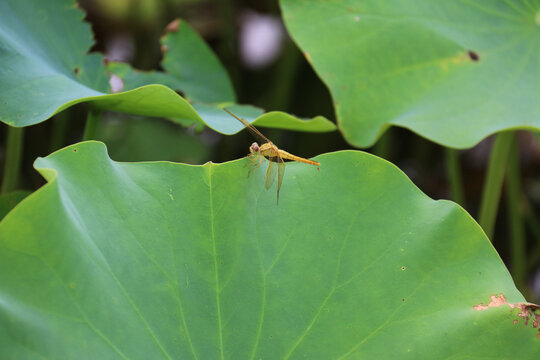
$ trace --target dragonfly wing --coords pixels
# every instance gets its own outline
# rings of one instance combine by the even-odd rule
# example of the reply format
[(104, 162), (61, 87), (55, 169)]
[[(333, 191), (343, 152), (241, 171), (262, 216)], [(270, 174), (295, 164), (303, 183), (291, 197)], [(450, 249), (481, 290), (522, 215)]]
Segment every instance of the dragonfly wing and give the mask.
[(271, 161), (274, 159), (269, 159), (269, 164), (266, 172), (265, 179), (265, 185), (266, 189), (269, 189), (272, 185), (276, 177), (276, 174), (278, 166), (277, 166), (275, 161)]
[(277, 191), (277, 201), (279, 204), (279, 194), (280, 190), (283, 180), (285, 169), (285, 163), (282, 157), (278, 155), (277, 160), (277, 170), (278, 174)]

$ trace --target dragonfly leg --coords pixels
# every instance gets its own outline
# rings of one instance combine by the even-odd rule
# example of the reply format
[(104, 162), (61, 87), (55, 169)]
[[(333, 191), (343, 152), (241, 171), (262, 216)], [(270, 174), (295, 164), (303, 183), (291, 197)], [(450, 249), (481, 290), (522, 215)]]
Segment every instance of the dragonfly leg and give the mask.
[(249, 156), (249, 158), (251, 161), (251, 168), (249, 169), (247, 177), (249, 178), (249, 177), (252, 172), (257, 166), (259, 161), (260, 155), (255, 155), (253, 156)]
[(250, 158), (251, 161), (252, 159), (252, 166), (250, 170), (248, 172), (248, 177), (249, 177), (252, 171), (257, 168), (257, 169), (260, 168), (260, 167), (264, 161), (264, 156), (258, 155), (257, 154), (254, 158)]
[(256, 166), (258, 167), (256, 168), (260, 168), (260, 167), (262, 164), (264, 160), (264, 157), (260, 155), (257, 157), (259, 157), (258, 162)]
[(254, 166), (256, 166), (256, 164), (258, 160), (259, 155), (258, 155), (249, 154), (244, 157), (248, 159), (251, 161), (251, 164), (246, 162), (244, 166), (245, 167), (249, 165)]

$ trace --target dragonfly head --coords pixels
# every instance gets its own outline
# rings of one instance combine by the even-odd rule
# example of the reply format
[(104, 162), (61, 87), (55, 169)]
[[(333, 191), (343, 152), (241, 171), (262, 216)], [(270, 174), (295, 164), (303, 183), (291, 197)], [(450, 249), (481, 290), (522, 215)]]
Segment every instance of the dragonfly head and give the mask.
[(250, 151), (252, 154), (257, 153), (259, 152), (260, 148), (258, 143), (257, 142), (253, 142), (255, 143), (252, 143), (250, 147)]

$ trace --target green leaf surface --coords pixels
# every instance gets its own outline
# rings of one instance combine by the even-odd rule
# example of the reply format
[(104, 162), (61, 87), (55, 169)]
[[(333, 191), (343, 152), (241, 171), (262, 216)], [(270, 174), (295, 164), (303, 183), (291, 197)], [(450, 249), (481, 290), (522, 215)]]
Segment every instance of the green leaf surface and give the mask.
[(236, 115), (257, 126), (287, 130), (310, 132), (328, 132), (337, 130), (335, 124), (320, 115), (308, 120), (301, 119), (292, 115), (279, 111), (275, 111), (264, 113), (262, 109), (250, 105), (228, 104), (222, 104), (218, 107), (212, 105), (196, 103), (192, 105), (198, 113), (204, 118), (207, 125), (215, 130), (225, 134), (231, 135), (243, 130), (244, 126), (238, 121), (224, 111), (221, 107), (225, 107)]
[[(197, 113), (189, 102), (170, 88), (162, 85), (150, 84), (120, 93), (108, 94), (109, 88), (107, 73), (100, 54), (86, 54), (92, 44), (92, 38), (89, 25), (81, 21), (84, 15), (74, 4), (74, 0), (7, 0), (0, 2), (0, 91), (0, 122), (19, 127), (33, 125), (43, 121), (69, 107), (82, 102), (89, 102), (97, 108), (144, 116), (165, 117), (184, 125), (205, 125), (206, 112)], [(160, 82), (187, 93), (189, 97), (202, 101), (217, 101), (212, 112), (221, 111), (221, 116), (213, 116), (211, 128), (219, 132), (231, 134), (229, 123), (235, 123), (228, 114), (219, 109), (221, 103), (230, 104), (234, 99), (234, 94), (226, 73), (203, 40), (182, 21), (178, 31), (169, 32), (163, 39), (163, 44), (168, 47), (163, 65), (169, 73), (157, 73), (138, 80), (135, 86), (141, 85), (146, 81)], [(282, 113), (276, 121), (281, 124), (280, 128), (315, 132), (335, 130), (335, 124), (320, 116), (310, 121), (303, 121)], [(130, 68), (120, 66), (121, 70), (131, 75)], [(260, 121), (264, 126), (270, 117)], [(240, 127), (232, 125), (236, 133)]]
[(447, 201), (433, 201), (419, 191), (397, 167), (370, 154), (348, 151), (319, 156), (320, 169), (301, 163), (288, 164), (278, 206), (274, 187), (265, 191), (263, 167), (246, 177), (245, 160), (200, 166), (171, 163), (121, 163), (110, 160), (102, 143), (86, 142), (68, 147), (34, 163), (49, 183), (26, 199), (0, 223), (0, 343), (0, 358), (13, 359), (446, 359), (451, 358), (536, 359), (540, 345), (536, 329), (519, 314), (519, 308), (504, 303), (501, 293), (510, 304), (525, 301), (482, 230), (461, 207)]
[(63, 105), (77, 99), (99, 95), (106, 91), (108, 86), (103, 64), (99, 55), (85, 55), (92, 44), (90, 26), (82, 21), (84, 14), (76, 8), (73, 1), (65, 0), (42, 1), (38, 0), (5, 0), (0, 3), (0, 121), (15, 126), (26, 126), (40, 122), (50, 117)]
[(382, 1), (330, 0), (326, 1), (280, 0), (281, 6), (287, 28), (332, 94), (339, 126), (347, 140), (356, 146), (369, 147), (391, 125), (407, 128), (433, 141), (450, 147), (463, 148), (471, 147), (489, 135), (505, 129), (540, 129), (540, 1), (506, 0), (454, 1), (412, 0)]

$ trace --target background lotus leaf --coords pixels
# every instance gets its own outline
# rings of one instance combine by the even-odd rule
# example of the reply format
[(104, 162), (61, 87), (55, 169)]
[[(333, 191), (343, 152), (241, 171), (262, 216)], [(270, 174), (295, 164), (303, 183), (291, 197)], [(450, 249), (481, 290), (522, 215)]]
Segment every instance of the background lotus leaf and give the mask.
[(124, 90), (131, 89), (153, 83), (166, 85), (172, 89), (184, 92), (189, 99), (207, 103), (232, 102), (236, 100), (232, 85), (226, 72), (219, 60), (208, 46), (195, 30), (184, 21), (177, 19), (169, 24), (164, 35), (161, 40), (161, 46), (164, 56), (161, 64), (166, 72), (154, 71), (137, 71), (125, 63), (109, 63), (107, 69), (124, 80)]
[[(120, 93), (109, 94), (109, 80), (101, 54), (86, 54), (92, 44), (92, 36), (88, 24), (82, 22), (83, 15), (72, 0), (54, 0), (50, 1), (30, 0), (8, 0), (0, 2), (0, 96), (0, 122), (19, 127), (33, 125), (43, 121), (69, 107), (82, 102), (89, 102), (96, 108), (146, 116), (166, 117), (182, 124), (205, 124), (205, 113), (198, 114), (189, 102), (168, 87), (161, 85), (148, 85)], [(230, 82), (224, 69), (199, 36), (183, 22), (180, 30), (164, 37), (164, 43), (170, 56), (163, 64), (170, 73), (168, 85), (182, 86), (181, 90), (194, 98), (206, 101), (220, 101), (228, 104), (235, 99)], [(326, 119), (319, 117), (314, 122), (297, 120), (287, 124), (286, 129), (306, 130), (317, 132), (334, 130), (335, 126)], [(218, 122), (214, 121), (213, 130), (229, 134), (231, 119), (224, 111)], [(289, 115), (282, 115), (281, 123), (291, 119)], [(193, 81), (193, 76), (200, 80), (211, 78), (215, 81)], [(186, 54), (187, 46), (192, 53)]]
[(538, 75), (540, 68), (540, 1), (496, 0), (467, 1), (399, 0), (390, 2), (345, 0), (313, 1), (301, 0), (280, 0), (282, 11), (287, 28), (315, 70), (331, 92), (340, 129), (351, 144), (360, 147), (370, 147), (388, 127), (393, 125), (407, 128), (433, 141), (450, 147), (461, 148), (471, 147), (489, 135), (507, 129), (540, 129), (540, 83)]

